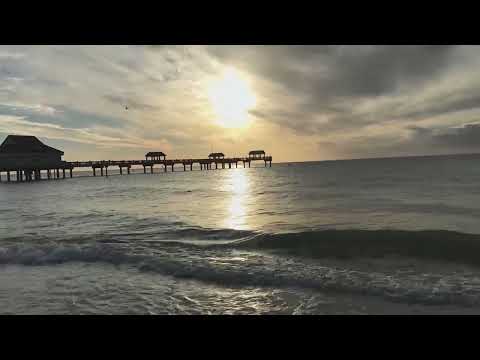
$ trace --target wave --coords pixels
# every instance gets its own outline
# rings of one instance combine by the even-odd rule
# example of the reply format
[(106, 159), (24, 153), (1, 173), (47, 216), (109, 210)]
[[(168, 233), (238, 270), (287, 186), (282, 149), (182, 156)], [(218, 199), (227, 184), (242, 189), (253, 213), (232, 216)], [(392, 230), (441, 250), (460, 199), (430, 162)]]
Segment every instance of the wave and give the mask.
[(247, 230), (225, 229), (212, 229), (200, 227), (184, 227), (186, 228), (174, 229), (166, 230), (161, 232), (162, 236), (172, 240), (177, 239), (184, 239), (207, 240), (239, 240), (247, 238), (252, 235), (256, 234), (255, 232)]
[(314, 230), (295, 233), (273, 234), (260, 234), (251, 238), (236, 242), (235, 246), (246, 249), (269, 250), (279, 251), (293, 255), (317, 258), (327, 257), (344, 258), (369, 257), (401, 256), (464, 263), (474, 265), (480, 265), (480, 235), (469, 234), (451, 231), (440, 230), (407, 231), (401, 230)]
[(135, 246), (139, 244), (155, 244), (155, 248), (168, 247), (192, 247), (227, 249), (231, 248), (266, 251), (311, 258), (337, 258), (341, 259), (372, 258), (395, 256), (453, 262), (480, 266), (480, 235), (444, 230), (421, 230), (417, 231), (399, 230), (328, 230), (311, 230), (289, 233), (262, 233), (258, 231), (208, 228), (189, 226), (181, 222), (169, 223), (156, 222), (154, 227), (150, 219), (145, 219), (139, 227), (120, 233), (117, 229), (99, 234), (79, 234), (43, 236), (33, 233), (3, 239), (0, 245), (32, 244), (43, 245), (51, 243), (69, 246), (95, 244), (122, 244)]
[(377, 272), (364, 272), (320, 266), (312, 266), (298, 262), (285, 263), (274, 261), (270, 263), (265, 258), (259, 263), (238, 264), (221, 262), (215, 263), (206, 258), (195, 258), (183, 256), (177, 251), (174, 255), (167, 253), (133, 254), (112, 246), (101, 244), (82, 246), (56, 246), (52, 244), (47, 246), (29, 245), (18, 245), (0, 248), (0, 264), (18, 264), (34, 266), (45, 265), (55, 265), (70, 262), (102, 263), (131, 266), (142, 272), (156, 273), (181, 279), (201, 281), (227, 287), (261, 287), (300, 288), (339, 293), (375, 296), (379, 296), (392, 301), (430, 305), (441, 305), (456, 304), (466, 306), (478, 305), (480, 301), (477, 291), (472, 291), (468, 284), (459, 284), (455, 277), (443, 283), (425, 283), (422, 273), (411, 278), (401, 278)]

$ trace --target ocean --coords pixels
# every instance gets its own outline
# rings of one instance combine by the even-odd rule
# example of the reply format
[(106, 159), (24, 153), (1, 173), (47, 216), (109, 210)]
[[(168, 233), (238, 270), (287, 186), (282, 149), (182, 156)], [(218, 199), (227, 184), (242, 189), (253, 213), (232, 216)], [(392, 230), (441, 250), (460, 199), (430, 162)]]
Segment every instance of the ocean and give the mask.
[(143, 168), (124, 176), (109, 168), (109, 177), (93, 177), (90, 172), (75, 172), (73, 179), (20, 183), (0, 183), (0, 314), (358, 314), (480, 314), (480, 155), (465, 155), (274, 164), (266, 169), (261, 162), (249, 168), (183, 171), (183, 167), (171, 173), (155, 167), (155, 174), (143, 174)]

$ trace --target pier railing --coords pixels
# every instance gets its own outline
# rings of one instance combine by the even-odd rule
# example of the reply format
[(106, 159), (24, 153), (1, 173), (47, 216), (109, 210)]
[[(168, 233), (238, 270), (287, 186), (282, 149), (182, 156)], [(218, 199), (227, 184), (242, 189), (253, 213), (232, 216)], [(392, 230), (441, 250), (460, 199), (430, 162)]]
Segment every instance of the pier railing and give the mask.
[(264, 158), (258, 159), (246, 157), (240, 157), (217, 159), (208, 158), (190, 159), (176, 159), (154, 160), (109, 160), (91, 161), (93, 160), (85, 161), (77, 161), (67, 162), (67, 164), (73, 167), (99, 167), (120, 166), (124, 167), (136, 165), (145, 166), (151, 166), (151, 164), (164, 164), (168, 165), (175, 164), (196, 164), (217, 163), (221, 164), (223, 163), (227, 164), (243, 162), (248, 163), (252, 161), (264, 161), (271, 164), (272, 156), (265, 156)]
[[(234, 164), (237, 168), (239, 163), (243, 163), (243, 167), (250, 166), (252, 161), (264, 161), (266, 167), (272, 163), (272, 156), (268, 156), (257, 157), (207, 158), (176, 159), (134, 160), (100, 160), (78, 161), (64, 161), (50, 165), (46, 164), (24, 167), (14, 166), (0, 167), (0, 181), (1, 179), (1, 172), (6, 172), (7, 183), (11, 181), (11, 171), (15, 176), (15, 180), (19, 182), (26, 181), (38, 180), (42, 179), (42, 171), (46, 172), (48, 179), (55, 178), (66, 178), (65, 170), (68, 170), (71, 178), (73, 168), (92, 168), (94, 176), (97, 176), (96, 170), (100, 168), (100, 175), (103, 176), (105, 171), (105, 175), (108, 176), (108, 167), (118, 166), (121, 174), (123, 174), (123, 169), (127, 169), (128, 175), (132, 166), (142, 166), (145, 174), (147, 167), (150, 167), (150, 172), (153, 173), (155, 165), (162, 165), (166, 173), (169, 166), (172, 172), (174, 171), (174, 166), (178, 164), (183, 165), (183, 170), (186, 171), (188, 165), (193, 171), (193, 165), (198, 164), (201, 170), (211, 170), (214, 163), (215, 169), (228, 167), (231, 168)], [(62, 176), (59, 174), (62, 169)]]

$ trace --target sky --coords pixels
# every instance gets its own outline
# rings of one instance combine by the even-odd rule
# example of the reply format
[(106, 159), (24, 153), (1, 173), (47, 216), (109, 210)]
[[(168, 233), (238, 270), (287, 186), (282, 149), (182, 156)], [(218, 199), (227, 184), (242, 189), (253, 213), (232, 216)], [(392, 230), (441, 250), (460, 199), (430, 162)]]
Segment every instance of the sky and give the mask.
[(264, 149), (276, 162), (480, 152), (480, 47), (435, 45), (411, 46), (388, 45), (258, 46), (214, 45), (174, 46), (65, 46), (0, 46), (0, 142), (9, 134), (36, 136), (47, 144), (64, 150), (64, 160), (141, 159), (147, 151), (164, 151), (168, 158), (206, 157), (210, 152), (224, 152), (226, 156), (245, 156), (250, 150)]

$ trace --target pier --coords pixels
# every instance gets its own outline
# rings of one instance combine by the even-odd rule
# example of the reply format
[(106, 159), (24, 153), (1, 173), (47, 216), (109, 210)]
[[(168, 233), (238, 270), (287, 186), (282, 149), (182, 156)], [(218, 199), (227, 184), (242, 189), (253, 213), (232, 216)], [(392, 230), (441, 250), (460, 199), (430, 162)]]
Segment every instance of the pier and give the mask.
[(176, 168), (181, 171), (192, 171), (195, 164), (199, 165), (201, 171), (237, 168), (240, 163), (244, 168), (251, 167), (251, 162), (262, 161), (265, 167), (271, 167), (272, 161), (272, 156), (268, 155), (262, 150), (250, 151), (249, 155), (244, 157), (227, 157), (222, 153), (211, 153), (207, 158), (175, 159), (167, 159), (163, 152), (150, 152), (145, 155), (145, 159), (135, 160), (65, 161), (61, 160), (62, 151), (52, 148), (42, 143), (35, 137), (9, 135), (0, 147), (0, 181), (2, 181), (2, 173), (6, 173), (6, 182), (28, 182), (46, 179), (67, 179), (67, 171), (70, 178), (73, 178), (73, 168), (91, 168), (93, 176), (108, 176), (108, 169), (118, 168), (120, 175), (127, 175), (131, 173), (132, 166), (138, 166), (143, 167), (143, 173), (154, 173), (154, 167), (160, 168), (164, 172), (170, 171), (174, 172)]

